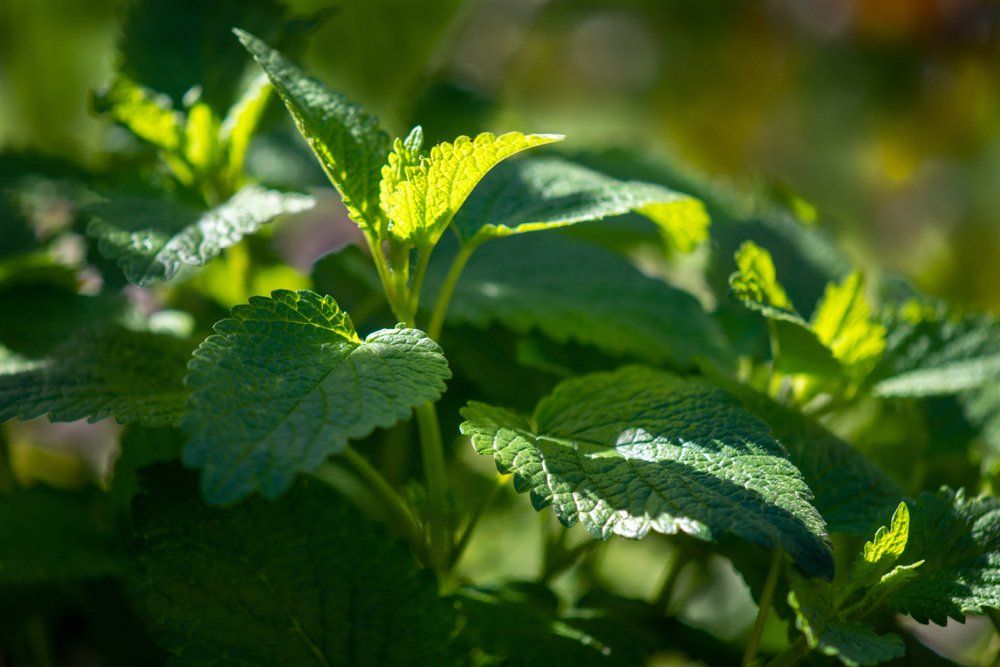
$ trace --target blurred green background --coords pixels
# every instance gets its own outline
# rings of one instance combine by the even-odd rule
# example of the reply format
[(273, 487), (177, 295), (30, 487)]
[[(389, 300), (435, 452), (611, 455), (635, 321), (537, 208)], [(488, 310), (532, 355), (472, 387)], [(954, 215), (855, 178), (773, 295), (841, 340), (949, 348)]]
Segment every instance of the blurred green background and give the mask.
[[(484, 129), (567, 132), (573, 149), (636, 147), (745, 192), (787, 199), (841, 237), (857, 261), (904, 273), (923, 289), (975, 308), (1000, 309), (1000, 4), (986, 0), (795, 0), (682, 2), (678, 0), (346, 0), (334, 5), (324, 0), (293, 0), (287, 4), (290, 16), (327, 12), (320, 27), (307, 38), (304, 60), (314, 72), (379, 112), (390, 128), (400, 130), (421, 121), (433, 140)], [(90, 92), (108, 80), (117, 62), (116, 46), (131, 3), (119, 0), (1, 0), (0, 5), (0, 148), (48, 151), (98, 168), (114, 151), (117, 131), (89, 111)], [(142, 29), (141, 52), (124, 54), (148, 83), (177, 97), (196, 82), (188, 53), (213, 58), (210, 46), (229, 22), (252, 27), (255, 15), (266, 17), (272, 2), (198, 3), (187, 0), (171, 3)], [(197, 25), (183, 17), (212, 16)]]

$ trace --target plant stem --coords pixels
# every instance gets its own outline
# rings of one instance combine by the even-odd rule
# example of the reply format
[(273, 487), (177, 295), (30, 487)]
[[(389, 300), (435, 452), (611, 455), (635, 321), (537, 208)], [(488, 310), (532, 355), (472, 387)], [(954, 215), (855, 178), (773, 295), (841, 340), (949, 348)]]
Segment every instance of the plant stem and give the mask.
[(418, 247), (419, 258), (416, 271), (410, 289), (407, 307), (412, 320), (415, 320), (419, 305), (421, 290), (429, 263), (433, 247), (432, 245)]
[(781, 653), (767, 663), (766, 667), (792, 667), (804, 658), (811, 650), (805, 636), (801, 636)]
[(755, 660), (761, 637), (773, 600), (784, 561), (783, 553), (779, 550), (774, 550), (770, 567), (761, 597), (758, 612), (744, 656), (743, 663), (744, 667), (751, 665)]
[(449, 567), (452, 571), (457, 566), (469, 542), (479, 521), (508, 480), (509, 475), (498, 475), (493, 486), (469, 519), (460, 537), (451, 552)]
[(419, 525), (412, 515), (406, 502), (385, 478), (367, 459), (351, 446), (347, 446), (343, 453), (345, 459), (362, 479), (366, 481), (374, 493), (382, 500), (390, 514), (413, 542), (418, 543), (423, 542), (423, 533)]
[(447, 519), (447, 476), (442, 442), (436, 409), (433, 403), (428, 402), (415, 409), (420, 439), (427, 493), (428, 514), (427, 518), (432, 566), (441, 580), (447, 572), (450, 547), (448, 538)]
[[(539, 583), (546, 584), (566, 570), (570, 568), (584, 555), (600, 543), (597, 539), (588, 539), (568, 549), (560, 545), (560, 555), (554, 558), (550, 558), (549, 562), (542, 574), (538, 579)], [(563, 535), (567, 534), (564, 528)]]
[(694, 556), (694, 551), (684, 543), (677, 547), (677, 552), (671, 563), (669, 568), (664, 577), (663, 582), (653, 601), (654, 606), (664, 612), (665, 615), (669, 615), (669, 608), (679, 575), (686, 565), (691, 561)]
[(449, 269), (438, 295), (436, 303), (432, 312), (427, 331), (428, 335), (434, 340), (439, 339), (453, 292), (465, 266), (478, 244), (471, 243), (461, 246)]
[(396, 301), (395, 288), (381, 247), (377, 240), (367, 231), (364, 235), (386, 297), (395, 315), (396, 313)]
[[(390, 523), (407, 537), (420, 559), (425, 562), (429, 560), (424, 534), (420, 525), (409, 509), (408, 505), (381, 473), (369, 463), (365, 457), (349, 445), (342, 454), (344, 460), (354, 471), (374, 497), (381, 501)], [(328, 461), (313, 472), (315, 477), (348, 495), (352, 495), (344, 485), (337, 482), (337, 467)], [(360, 501), (354, 497), (355, 503)]]

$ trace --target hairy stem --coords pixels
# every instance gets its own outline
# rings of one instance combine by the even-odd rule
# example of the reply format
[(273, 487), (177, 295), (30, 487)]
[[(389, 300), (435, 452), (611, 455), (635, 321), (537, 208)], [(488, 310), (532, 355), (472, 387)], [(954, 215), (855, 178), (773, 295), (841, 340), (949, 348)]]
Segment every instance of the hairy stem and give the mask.
[(766, 620), (772, 604), (784, 561), (783, 553), (779, 550), (774, 550), (770, 567), (761, 597), (758, 612), (744, 656), (743, 661), (744, 667), (751, 665), (755, 659)]
[(469, 244), (461, 246), (449, 269), (438, 295), (429, 323), (427, 330), (428, 335), (435, 340), (439, 339), (447, 312), (454, 290), (467, 262), (478, 244)]
[(415, 409), (420, 439), (424, 471), (427, 488), (427, 517), (432, 565), (440, 580), (447, 573), (450, 550), (447, 521), (447, 477), (443, 447), (436, 409), (433, 403), (426, 403)]
[(396, 311), (398, 306), (395, 287), (385, 256), (379, 243), (370, 233), (365, 232), (364, 235), (386, 297), (395, 316), (399, 318), (400, 314)]

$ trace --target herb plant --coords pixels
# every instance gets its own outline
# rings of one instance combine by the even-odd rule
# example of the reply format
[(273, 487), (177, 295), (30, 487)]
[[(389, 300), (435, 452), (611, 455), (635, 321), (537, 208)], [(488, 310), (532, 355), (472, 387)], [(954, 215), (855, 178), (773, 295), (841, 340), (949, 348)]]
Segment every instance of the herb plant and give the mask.
[[(555, 152), (560, 134), (486, 133), (426, 146), (421, 126), (393, 141), (371, 113), (312, 78), (255, 36), (235, 31), (265, 76), (252, 79), (227, 110), (195, 97), (184, 111), (122, 73), (94, 105), (151, 149), (162, 168), (139, 184), (124, 176), (102, 182), (81, 212), (90, 261), (103, 280), (98, 292), (65, 287), (65, 274), (44, 250), (5, 246), (0, 271), (4, 347), (0, 349), (0, 420), (115, 420), (124, 426), (120, 454), (103, 489), (59, 490), (19, 480), (13, 422), (9, 429), (0, 510), (0, 583), (20, 605), (3, 636), (13, 665), (41, 660), (49, 608), (31, 595), (104, 582), (126, 600), (130, 622), (157, 645), (144, 660), (190, 665), (638, 665), (679, 655), (708, 664), (931, 664), (932, 653), (914, 638), (915, 624), (995, 614), (1000, 602), (1000, 505), (994, 496), (1000, 331), (993, 319), (940, 304), (888, 275), (865, 279), (820, 232), (776, 208), (749, 219), (734, 202), (693, 180), (600, 160), (593, 155)], [(273, 89), (359, 229), (361, 241), (317, 261), (308, 283), (252, 238), (280, 216), (310, 211), (314, 196), (259, 184), (244, 163)], [(755, 622), (724, 637), (693, 625), (684, 612), (714, 575), (713, 563), (736, 569), (758, 608)], [(663, 567), (632, 573), (646, 583), (645, 599), (614, 591), (601, 571), (608, 545), (625, 539), (656, 543)], [(534, 581), (483, 581), (464, 557), (478, 541), (481, 559), (539, 549)], [(487, 524), (505, 520), (510, 486), (539, 513), (541, 524), (519, 522), (494, 539)], [(124, 305), (121, 277), (160, 299), (152, 315)], [(19, 331), (17, 303), (36, 303), (30, 326)], [(937, 467), (948, 447), (962, 448), (958, 468)], [(910, 449), (919, 432), (941, 441)], [(959, 421), (973, 435), (948, 441)], [(887, 440), (874, 440), (886, 421), (896, 425)]]

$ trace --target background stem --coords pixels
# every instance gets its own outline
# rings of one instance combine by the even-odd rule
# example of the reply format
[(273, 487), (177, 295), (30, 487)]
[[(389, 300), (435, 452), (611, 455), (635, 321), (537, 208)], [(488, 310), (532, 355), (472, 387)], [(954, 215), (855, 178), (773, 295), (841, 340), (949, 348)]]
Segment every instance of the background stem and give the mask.
[(783, 553), (779, 550), (775, 550), (772, 559), (770, 567), (761, 597), (758, 612), (744, 656), (743, 663), (744, 667), (751, 665), (755, 660), (764, 626), (773, 601), (774, 595), (784, 561)]

